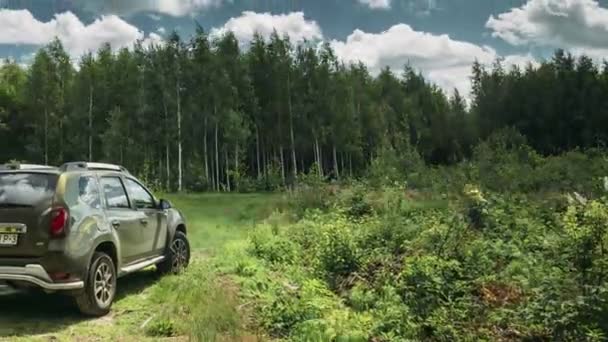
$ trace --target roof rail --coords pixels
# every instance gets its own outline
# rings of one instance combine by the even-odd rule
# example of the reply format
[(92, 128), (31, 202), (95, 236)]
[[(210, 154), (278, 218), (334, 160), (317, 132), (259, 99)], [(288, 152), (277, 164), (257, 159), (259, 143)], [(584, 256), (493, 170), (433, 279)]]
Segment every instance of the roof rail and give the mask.
[(0, 170), (50, 170), (57, 169), (56, 167), (47, 165), (30, 164), (12, 163), (6, 163), (8, 164), (4, 164), (0, 165)]
[(60, 169), (64, 171), (81, 170), (85, 169), (86, 170), (101, 170), (121, 172), (125, 173), (129, 173), (125, 167), (117, 165), (105, 163), (83, 162), (70, 162), (62, 165)]

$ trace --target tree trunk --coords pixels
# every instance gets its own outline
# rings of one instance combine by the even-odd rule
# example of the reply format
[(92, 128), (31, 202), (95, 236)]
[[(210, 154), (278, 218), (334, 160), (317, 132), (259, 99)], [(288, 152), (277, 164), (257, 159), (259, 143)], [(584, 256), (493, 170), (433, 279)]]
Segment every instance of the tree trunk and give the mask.
[(314, 159), (314, 163), (318, 169), (318, 159), (316, 143), (316, 137), (313, 143), (313, 149)]
[(206, 180), (208, 184), (210, 178), (209, 169), (208, 151), (207, 132), (207, 124), (208, 120), (207, 116), (205, 116), (204, 121), (203, 141), (204, 151), (204, 158), (205, 170)]
[[(215, 132), (215, 148), (216, 178), (216, 191), (220, 191), (220, 176), (219, 161), (219, 157), (218, 136), (218, 124), (217, 117), (216, 115)], [(217, 114), (217, 110), (215, 107), (213, 112)]]
[(286, 183), (285, 171), (284, 154), (284, 150), (282, 145), (279, 146), (280, 152), (279, 150), (281, 169), (281, 174), (283, 185), (287, 184)]
[(93, 160), (93, 154), (92, 150), (93, 138), (93, 119), (92, 115), (93, 107), (93, 87), (91, 83), (89, 90), (89, 103), (88, 124), (88, 129), (89, 133), (88, 140), (88, 159), (91, 163)]
[(267, 154), (265, 147), (265, 144), (263, 144), (262, 147), (262, 162), (263, 167), (262, 172), (265, 179), (267, 179), (267, 175), (268, 171), (267, 164), (268, 161)]
[(257, 170), (257, 178), (260, 179), (261, 179), (262, 175), (261, 176), (260, 156), (260, 141), (259, 128), (257, 124), (255, 125), (256, 137), (256, 150)]
[(340, 180), (340, 176), (338, 164), (336, 147), (334, 143), (333, 147), (332, 152), (333, 150), (333, 159), (334, 169), (335, 175), (337, 180)]
[(321, 151), (317, 137), (315, 135), (315, 147), (317, 159), (318, 175), (321, 177), (323, 177), (323, 171), (322, 156)]
[(344, 152), (341, 152), (340, 155), (340, 166), (343, 173), (345, 169), (344, 155)]
[(229, 192), (231, 192), (231, 183), (230, 179), (228, 151), (228, 147), (227, 145), (224, 149), (225, 155), (225, 174), (226, 178), (227, 190)]
[(292, 160), (292, 170), (294, 181), (297, 177), (298, 170), (297, 169), (297, 162), (295, 146), (295, 140), (293, 118), (293, 112), (291, 95), (290, 78), (290, 73), (288, 73), (288, 82), (287, 86), (288, 96), (288, 107), (289, 111), (290, 129), (291, 156)]
[(352, 155), (350, 152), (348, 156), (349, 162), (349, 174), (352, 179), (353, 176), (352, 159)]
[[(124, 165), (124, 160), (123, 156), (124, 146), (125, 146), (124, 141), (122, 141), (122, 139), (124, 139), (125, 138), (121, 136), (121, 142), (119, 145), (120, 145), (119, 154), (119, 159), (120, 165)], [(118, 116), (120, 117), (122, 116), (121, 112), (121, 108), (119, 105), (117, 108), (118, 112)]]
[(211, 158), (210, 161), (210, 170), (211, 168), (210, 177), (210, 182), (211, 190), (215, 192), (216, 186), (214, 163), (214, 158)]
[[(179, 75), (177, 75), (178, 80), (176, 83), (177, 108), (177, 124), (178, 146), (178, 192), (182, 191), (183, 174), (182, 163), (182, 154), (181, 119), (182, 121), (181, 112), (181, 91), (180, 86)], [(179, 67), (177, 72), (179, 73)]]
[(238, 188), (239, 184), (238, 180), (240, 180), (239, 160), (239, 146), (237, 142), (235, 145), (235, 167), (234, 169), (235, 175), (234, 190), (238, 192)]
[(64, 118), (60, 116), (59, 123), (59, 160), (62, 161), (64, 160)]
[(49, 165), (48, 150), (48, 145), (49, 125), (48, 110), (45, 106), (44, 115), (44, 157), (45, 165)]
[(166, 158), (166, 190), (170, 192), (170, 156), (169, 137), (168, 122), (169, 124), (168, 115), (168, 111), (166, 101), (163, 95), (163, 102), (165, 117), (165, 121), (167, 125), (166, 127), (165, 138), (165, 146), (166, 152), (165, 150)]

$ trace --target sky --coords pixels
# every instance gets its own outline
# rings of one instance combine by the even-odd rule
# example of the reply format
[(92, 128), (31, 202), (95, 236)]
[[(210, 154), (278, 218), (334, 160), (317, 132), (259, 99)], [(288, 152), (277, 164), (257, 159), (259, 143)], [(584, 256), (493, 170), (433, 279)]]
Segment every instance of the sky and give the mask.
[(361, 61), (375, 74), (387, 65), (398, 72), (408, 63), (447, 92), (457, 89), (463, 94), (469, 94), (471, 64), (476, 60), (489, 65), (497, 58), (503, 59), (505, 64), (523, 66), (549, 58), (555, 49), (563, 48), (577, 55), (586, 54), (600, 61), (608, 54), (608, 0), (279, 0), (0, 0), (0, 58), (10, 58), (27, 65), (36, 50), (56, 37), (60, 39), (75, 62), (86, 52), (96, 50), (105, 42), (111, 43), (114, 48), (131, 47), (138, 39), (147, 44), (157, 43), (174, 30), (184, 37), (192, 35), (198, 23), (214, 36), (232, 30), (245, 48), (256, 31), (268, 37), (275, 28), (280, 33), (290, 35), (292, 42), (306, 40), (330, 42), (340, 59), (346, 63)]

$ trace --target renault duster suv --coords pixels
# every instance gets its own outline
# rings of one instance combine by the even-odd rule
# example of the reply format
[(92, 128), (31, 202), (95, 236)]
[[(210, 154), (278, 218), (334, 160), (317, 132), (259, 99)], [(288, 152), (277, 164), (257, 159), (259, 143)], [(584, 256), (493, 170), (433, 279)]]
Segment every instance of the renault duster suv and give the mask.
[(30, 165), (0, 165), (0, 287), (11, 287), (16, 289), (37, 288), (49, 292), (62, 292), (73, 296), (78, 307), (84, 314), (98, 316), (108, 313), (116, 294), (117, 278), (153, 265), (162, 273), (178, 273), (189, 264), (190, 250), (184, 217), (165, 200), (157, 200), (145, 186), (122, 167), (108, 164), (76, 162), (57, 167)]

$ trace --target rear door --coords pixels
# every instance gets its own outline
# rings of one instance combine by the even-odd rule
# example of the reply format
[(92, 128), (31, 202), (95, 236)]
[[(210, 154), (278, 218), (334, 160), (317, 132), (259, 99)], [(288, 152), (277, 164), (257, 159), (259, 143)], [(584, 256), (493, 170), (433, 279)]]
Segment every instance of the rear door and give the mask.
[(126, 265), (141, 258), (143, 254), (143, 239), (141, 226), (139, 222), (139, 216), (135, 210), (131, 207), (129, 198), (120, 175), (101, 175), (100, 182), (105, 202), (106, 216), (113, 229), (118, 233), (122, 260), (122, 264)]
[(140, 183), (135, 179), (130, 177), (125, 179), (126, 184), (132, 204), (139, 212), (145, 247), (148, 254), (157, 254), (164, 249), (166, 241), (167, 231), (166, 232), (167, 220), (164, 211), (159, 210), (155, 200), (151, 193)]
[(49, 239), (50, 216), (53, 199), (56, 189), (59, 174), (17, 171), (9, 171), (0, 173), (0, 257), (37, 257), (46, 253)]

